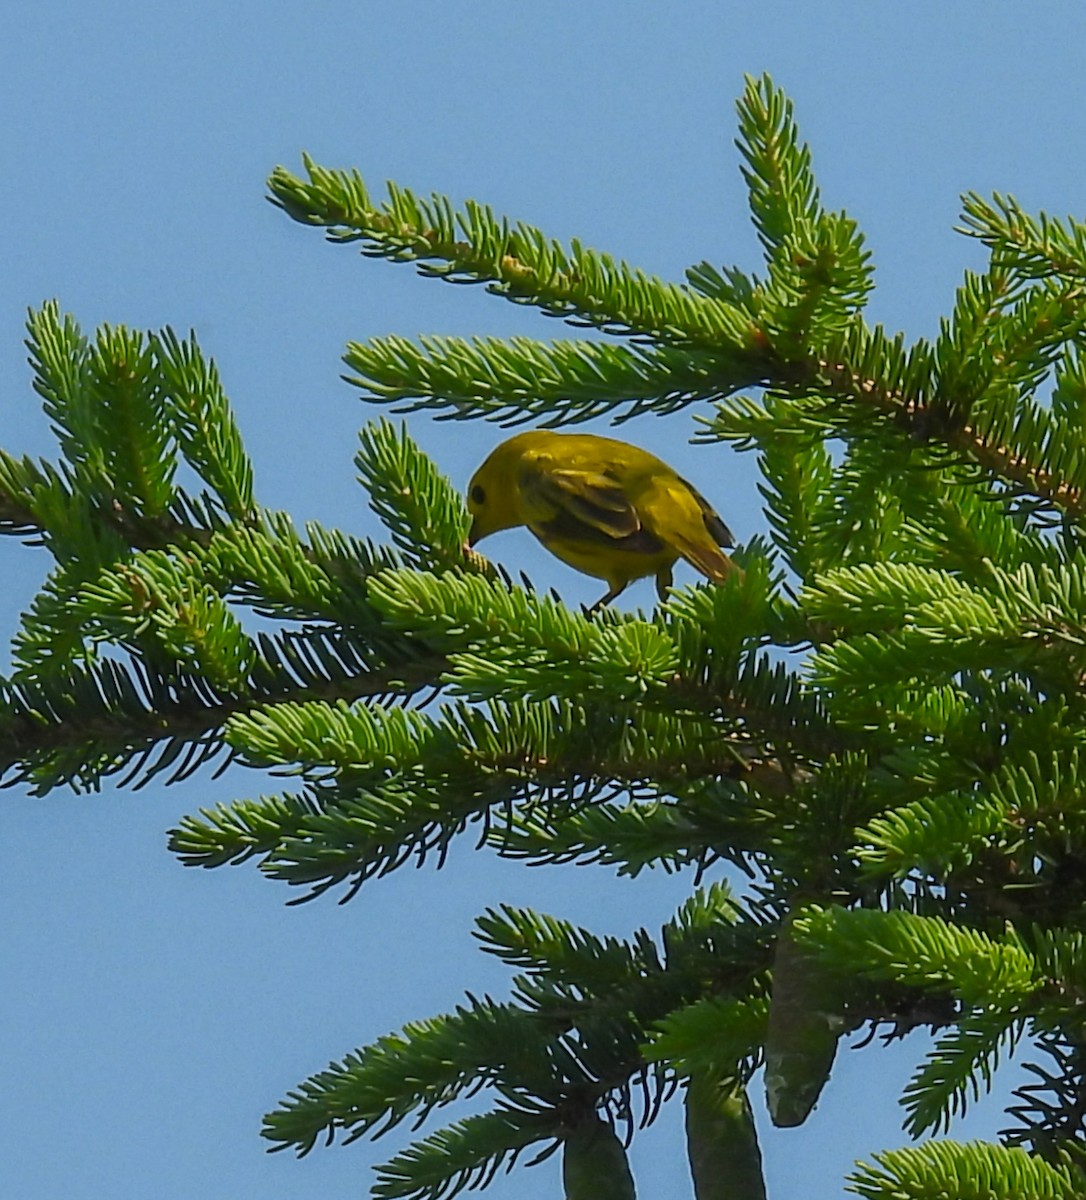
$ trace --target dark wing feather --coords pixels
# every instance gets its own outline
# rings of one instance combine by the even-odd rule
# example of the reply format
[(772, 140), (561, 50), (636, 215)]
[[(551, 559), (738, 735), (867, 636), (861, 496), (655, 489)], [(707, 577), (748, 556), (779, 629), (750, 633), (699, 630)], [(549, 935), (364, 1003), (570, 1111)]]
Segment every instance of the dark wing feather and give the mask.
[(596, 526), (587, 524), (568, 509), (562, 509), (551, 519), (531, 524), (530, 528), (545, 544), (552, 539), (579, 543), (585, 546), (597, 546), (602, 550), (619, 550), (634, 554), (657, 555), (665, 549), (665, 542), (642, 526), (630, 534), (619, 536), (603, 531)]
[(715, 510), (703, 496), (685, 479), (680, 480), (699, 504), (707, 531), (717, 544), (724, 548), (730, 548), (736, 545), (734, 536)]
[(540, 496), (558, 509), (555, 520), (564, 513), (587, 526), (613, 539), (627, 538), (641, 531), (641, 522), (635, 509), (617, 483), (601, 472), (551, 470), (541, 472), (531, 481)]

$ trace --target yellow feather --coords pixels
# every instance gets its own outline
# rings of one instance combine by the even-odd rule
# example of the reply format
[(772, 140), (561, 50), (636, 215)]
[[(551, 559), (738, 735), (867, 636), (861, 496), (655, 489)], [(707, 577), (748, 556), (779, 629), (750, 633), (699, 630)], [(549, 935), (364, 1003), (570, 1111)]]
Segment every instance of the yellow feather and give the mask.
[(474, 474), (468, 488), (468, 507), (472, 517), (468, 546), (499, 530), (526, 525), (544, 546), (564, 562), (586, 574), (607, 581), (609, 590), (593, 608), (612, 601), (632, 580), (655, 575), (660, 598), (665, 597), (674, 564), (681, 557), (712, 581), (721, 584), (738, 569), (720, 548), (736, 544), (728, 528), (704, 498), (669, 466), (647, 451), (618, 440), (587, 434), (564, 434), (541, 430), (518, 434), (497, 446)]

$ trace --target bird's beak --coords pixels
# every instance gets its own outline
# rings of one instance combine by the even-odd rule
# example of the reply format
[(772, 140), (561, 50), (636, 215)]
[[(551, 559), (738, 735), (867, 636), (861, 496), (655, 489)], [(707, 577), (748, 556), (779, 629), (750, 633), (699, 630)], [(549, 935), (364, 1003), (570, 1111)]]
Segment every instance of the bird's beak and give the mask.
[(469, 549), (473, 549), (480, 537), (478, 530), (478, 524), (477, 520), (473, 519), (472, 524), (467, 535), (466, 546)]

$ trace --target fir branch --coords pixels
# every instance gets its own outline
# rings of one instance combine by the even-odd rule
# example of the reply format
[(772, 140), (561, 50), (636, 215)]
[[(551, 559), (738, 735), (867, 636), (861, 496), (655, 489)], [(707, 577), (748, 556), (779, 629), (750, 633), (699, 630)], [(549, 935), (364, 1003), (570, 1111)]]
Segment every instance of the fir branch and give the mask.
[[(487, 1187), (501, 1170), (510, 1171), (525, 1150), (534, 1143), (554, 1139), (554, 1116), (546, 1111), (527, 1110), (505, 1104), (491, 1112), (467, 1117), (422, 1139), (376, 1168), (377, 1180), (371, 1194), (382, 1199), (447, 1200), (465, 1189), (481, 1189)], [(546, 1155), (545, 1151), (532, 1161), (537, 1162)]]
[(677, 671), (676, 651), (665, 631), (649, 622), (609, 612), (600, 620), (569, 610), (550, 595), (516, 589), (478, 576), (399, 571), (380, 573), (371, 579), (369, 595), (374, 605), (395, 629), (423, 638), (428, 645), (445, 649), (451, 667), (445, 678), (455, 693), (477, 700), (502, 698), (531, 700), (583, 698), (588, 693), (613, 700), (639, 700), (670, 685)]
[(383, 420), (368, 424), (360, 434), (361, 446), (355, 461), (360, 473), (360, 480), (369, 493), (371, 507), (390, 530), (394, 542), (409, 565), (437, 571), (469, 563), (464, 547), (470, 522), (463, 500), (409, 436), (405, 424), (398, 430), (389, 422)]
[(301, 836), (306, 820), (320, 811), (319, 803), (309, 794), (287, 794), (280, 796), (263, 796), (258, 800), (241, 800), (217, 805), (214, 809), (200, 808), (197, 816), (189, 815), (182, 817), (179, 826), (169, 831), (168, 849), (185, 865), (211, 868), (227, 864), (240, 864), (255, 856), (268, 856), (287, 838)]
[(112, 503), (151, 519), (166, 512), (174, 498), (173, 477), (177, 462), (172, 435), (155, 366), (153, 349), (143, 335), (120, 328), (103, 327), (99, 332), (87, 367), (88, 402), (101, 409), (91, 428), (101, 433), (104, 467), (113, 485)]
[(1037, 959), (1038, 967), (1048, 982), (1051, 993), (1051, 1005), (1038, 1018), (1039, 1024), (1054, 1019), (1057, 1024), (1064, 1020), (1069, 1009), (1076, 1010), (1086, 998), (1086, 935), (1077, 928), (1066, 929), (1051, 925), (1047, 928), (1035, 926), (1024, 940)]
[(486, 282), (490, 291), (518, 303), (532, 304), (545, 312), (616, 333), (650, 336), (662, 343), (729, 354), (746, 363), (745, 383), (761, 378), (760, 353), (750, 340), (752, 331), (742, 312), (724, 301), (707, 299), (680, 285), (666, 283), (573, 242), (568, 249), (527, 225), (499, 221), (489, 209), (471, 201), (458, 213), (442, 195), (424, 201), (406, 189), (389, 184), (388, 198), (381, 206), (372, 200), (360, 174), (326, 170), (304, 155), (308, 182), (279, 167), (269, 178), (270, 200), (299, 222), (326, 227), (330, 241), (361, 241), (366, 255), (417, 263), (423, 273), (454, 282)]
[(521, 698), (537, 702), (553, 697), (574, 700), (596, 696), (608, 702), (637, 701), (652, 692), (660, 692), (675, 677), (678, 661), (675, 646), (663, 631), (648, 622), (629, 622), (619, 625), (592, 628), (590, 635), (581, 639), (581, 648), (513, 645), (503, 649), (491, 644), (449, 655), (449, 671), (445, 677), (452, 693), (476, 701), (500, 698)]
[(792, 103), (772, 82), (767, 74), (757, 79), (747, 76), (743, 95), (737, 105), (740, 133), (736, 143), (747, 165), (741, 169), (748, 188), (752, 217), (767, 255), (771, 257), (799, 225), (815, 223), (821, 211), (818, 190), (814, 180), (809, 146), (800, 142)]
[(5, 456), (0, 459), (0, 518), (5, 533), (39, 532), (61, 562), (83, 561), (89, 569), (117, 559), (123, 546), (139, 549), (160, 548), (172, 542), (202, 545), (223, 520), (211, 504), (191, 499), (173, 482), (178, 447), (218, 491), (232, 514), (251, 517), (251, 473), (212, 364), (205, 364), (194, 342), (180, 343), (169, 330), (150, 336), (103, 325), (91, 347), (70, 315), (61, 316), (55, 301), (30, 314), (28, 328), (35, 389), (43, 396), (67, 462), (60, 468)]
[(765, 955), (764, 939), (751, 938), (750, 930), (737, 924), (738, 910), (721, 888), (698, 893), (662, 930), (663, 955), (656, 941), (642, 928), (626, 941), (598, 937), (564, 922), (505, 905), (501, 914), (492, 910), (478, 922), (483, 948), (529, 971), (514, 980), (515, 996), (526, 1008), (560, 1031), (575, 1024), (585, 1053), (594, 1059), (593, 1075), (598, 1078), (618, 1078), (626, 1068), (640, 1065), (640, 1056), (631, 1046), (609, 1062), (599, 1038), (602, 1022), (611, 1036), (624, 1045), (632, 1035), (639, 1039), (662, 1015), (702, 995), (710, 977), (720, 986), (745, 994), (760, 971)]
[(25, 455), (21, 460), (0, 449), (0, 533), (22, 537), (43, 532), (44, 528), (36, 510), (35, 498), (43, 492), (64, 490), (65, 486), (60, 473), (47, 462), (35, 463)]
[[(485, 711), (463, 705), (443, 708), (439, 722), (399, 715), (386, 722), (380, 709), (328, 709), (325, 704), (279, 708), (232, 722), (230, 740), (255, 762), (316, 764), (311, 806), (300, 827), (293, 806), (283, 814), (282, 840), (268, 847), (262, 869), (272, 877), (311, 887), (315, 895), (350, 877), (355, 889), (368, 879), (393, 870), (410, 856), (443, 858), (451, 842), (473, 822), (498, 846), (516, 841), (497, 831), (517, 824), (523, 814), (551, 814), (547, 819), (563, 826), (589, 804), (627, 789), (643, 792), (647, 778), (678, 789), (700, 775), (743, 774), (743, 759), (702, 724), (643, 713), (635, 724), (618, 712), (552, 704), (490, 705)], [(235, 820), (230, 814), (189, 821), (176, 847), (192, 861), (224, 862), (248, 853), (248, 801)], [(727, 822), (708, 800), (703, 807), (711, 854), (726, 854)], [(278, 808), (260, 826), (265, 835), (282, 813)], [(690, 830), (688, 815), (675, 828)]]
[(801, 357), (853, 323), (871, 286), (869, 256), (855, 222), (843, 214), (829, 214), (822, 209), (813, 176), (810, 149), (800, 142), (790, 100), (764, 75), (758, 79), (749, 78), (738, 106), (740, 137), (736, 143), (746, 164), (742, 169), (748, 188), (752, 215), (767, 257), (769, 280), (757, 295), (758, 323), (763, 334), (785, 361)]
[(543, 428), (582, 422), (622, 408), (615, 421), (624, 421), (644, 412), (669, 413), (700, 400), (717, 398), (739, 387), (737, 363), (724, 353), (580, 341), (540, 342), (520, 336), (509, 339), (482, 338), (420, 337), (416, 343), (398, 336), (349, 343), (343, 360), (353, 373), (346, 380), (363, 391), (365, 399), (395, 404), (397, 412), (427, 411), (440, 420), (488, 419), (507, 426), (534, 420)]
[[(741, 721), (757, 732), (790, 733), (797, 741), (832, 734), (820, 723), (815, 698), (804, 694), (795, 676), (756, 657), (742, 658), (737, 651), (745, 631), (759, 629), (759, 616), (769, 609), (767, 573), (752, 568), (737, 589), (700, 589), (671, 597), (668, 631), (638, 618), (611, 613), (595, 619), (571, 612), (549, 596), (508, 588), (478, 577), (404, 572), (378, 573), (370, 583), (370, 600), (392, 626), (447, 651), (452, 668), (446, 680), (475, 700), (504, 696), (538, 700), (551, 696), (574, 698), (589, 694), (656, 704), (666, 710), (689, 706), (695, 711)], [(693, 677), (687, 679), (679, 655), (689, 663)]]
[(901, 911), (822, 909), (810, 905), (793, 921), (798, 944), (819, 956), (827, 965), (846, 973), (935, 991), (951, 989), (965, 1004), (984, 1008), (996, 997), (1005, 1009), (1028, 1003), (1039, 985), (1036, 961), (1015, 937), (999, 941), (978, 931), (937, 917), (924, 917)]
[(759, 491), (767, 505), (766, 514), (773, 533), (773, 541), (798, 578), (809, 581), (832, 563), (818, 534), (826, 526), (822, 516), (832, 476), (830, 457), (823, 444), (809, 437), (776, 436), (763, 442), (759, 463), (765, 483), (759, 484)]
[(861, 865), (861, 875), (865, 880), (904, 879), (914, 872), (944, 880), (967, 869), (999, 848), (1001, 836), (1007, 835), (1007, 810), (999, 800), (982, 793), (942, 793), (932, 796), (925, 796), (875, 819), (860, 831), (854, 853)]
[(647, 1058), (669, 1062), (681, 1074), (707, 1071), (726, 1076), (744, 1076), (760, 1061), (768, 1023), (769, 1001), (767, 994), (740, 999), (726, 996), (708, 997), (671, 1013), (658, 1024), (657, 1031), (645, 1050)]
[(65, 616), (82, 628), (84, 638), (107, 641), (136, 653), (145, 648), (153, 661), (161, 656), (196, 677), (204, 676), (214, 688), (230, 693), (242, 687), (256, 664), (256, 647), (216, 590), (194, 573), (184, 557), (151, 550), (83, 584), (74, 603), (70, 603)]
[[(969, 420), (986, 429), (989, 439), (997, 437), (988, 414), (994, 409), (1012, 412), (1017, 405), (1027, 405), (1065, 352), (1066, 344), (1075, 342), (1084, 322), (1078, 297), (1046, 287), (1017, 288), (1008, 271), (994, 263), (985, 275), (967, 273), (957, 296), (953, 317), (943, 321), (940, 337), (935, 346), (938, 379), (932, 408), (946, 424), (962, 424)], [(1034, 438), (1031, 443), (1051, 458), (1051, 450)]]
[(237, 525), (213, 534), (204, 552), (186, 550), (186, 560), (207, 579), (215, 581), (225, 596), (247, 605), (261, 617), (339, 623), (366, 637), (373, 645), (390, 647), (399, 640), (383, 626), (366, 598), (368, 576), (398, 566), (402, 559), (390, 549), (310, 522), (305, 528), (305, 540), (286, 514), (263, 512), (252, 526)]
[[(56, 571), (33, 601), (15, 640), (16, 679), (36, 679), (93, 655), (94, 645), (103, 641), (121, 645), (158, 663), (162, 655), (180, 662), (205, 652), (193, 606), (212, 606), (218, 625), (238, 623), (221, 601), (236, 600), (251, 605), (260, 615), (342, 623), (372, 647), (372, 654), (392, 659), (406, 650), (405, 640), (383, 626), (364, 596), (366, 574), (398, 562), (392, 554), (336, 532), (309, 526), (310, 546), (304, 543), (288, 518), (277, 514), (260, 514), (260, 526), (233, 526), (211, 533), (203, 543), (182, 541), (165, 551), (152, 550), (125, 556), (93, 571), (93, 564), (75, 561)], [(263, 637), (272, 661), (293, 650), (290, 640)], [(245, 663), (255, 668), (255, 651), (249, 646), (227, 674), (235, 676)], [(237, 628), (231, 639), (242, 649), (246, 640)]]
[[(843, 402), (858, 412), (869, 411), (892, 419), (894, 424), (943, 451), (937, 461), (967, 460), (975, 464), (991, 479), (1002, 481), (1024, 493), (1035, 496), (1076, 520), (1086, 513), (1083, 488), (1075, 475), (1067, 479), (1059, 472), (1060, 462), (1045, 462), (1041, 426), (1048, 427), (1046, 417), (1036, 405), (1025, 404), (1021, 412), (1006, 400), (1000, 405), (992, 400), (988, 411), (979, 413), (976, 422), (962, 419), (957, 397), (936, 397), (932, 349), (921, 341), (907, 351), (900, 336), (891, 342), (881, 330), (868, 331), (855, 327), (849, 329), (827, 357), (817, 364), (799, 390), (819, 389)], [(1076, 316), (1075, 299), (1068, 294), (1061, 303), (1066, 313), (1064, 323)]]
[(993, 497), (989, 484), (964, 468), (948, 468), (942, 471), (909, 470), (910, 487), (900, 495), (907, 543), (914, 564), (951, 571), (973, 585), (983, 584), (994, 561), (1011, 571), (1022, 564), (1058, 566), (1061, 558), (1058, 546), (1018, 518), (1013, 497)]
[(976, 593), (976, 589), (949, 571), (903, 563), (881, 563), (877, 564), (859, 564), (827, 572), (805, 586), (800, 603), (811, 620), (825, 624), (845, 635), (895, 630), (908, 622), (915, 623), (915, 614), (941, 604), (967, 604)]
[(280, 1149), (291, 1145), (301, 1154), (307, 1153), (322, 1134), (346, 1133), (348, 1142), (370, 1133), (384, 1133), (414, 1113), (419, 1121), (436, 1107), (444, 1106), (498, 1076), (505, 1065), (516, 1064), (523, 1079), (531, 1075), (544, 1091), (555, 1082), (547, 1059), (544, 1039), (530, 1020), (511, 1006), (474, 1001), (451, 1014), (407, 1025), (401, 1034), (387, 1035), (301, 1083), (276, 1110), (266, 1116), (263, 1134)]
[(36, 375), (33, 386), (43, 397), (68, 462), (72, 464), (77, 490), (107, 507), (112, 505), (149, 519), (162, 515), (172, 504), (175, 454), (151, 347), (143, 336), (120, 327), (101, 327), (93, 346), (89, 346), (72, 318), (61, 318), (57, 302), (50, 302), (28, 318), (29, 348)]
[(906, 1131), (915, 1139), (928, 1132), (947, 1132), (955, 1118), (966, 1114), (970, 1099), (975, 1102), (990, 1089), (1001, 1059), (1013, 1051), (1023, 1031), (1023, 1019), (1005, 1007), (995, 996), (990, 1004), (959, 1017), (955, 1028), (943, 1035), (905, 1088), (901, 1101), (908, 1114), (905, 1124)]
[(1038, 1200), (1076, 1200), (1082, 1193), (1082, 1177), (1067, 1165), (1053, 1166), (1020, 1149), (983, 1142), (960, 1143), (945, 1140), (927, 1142), (922, 1146), (884, 1152), (874, 1155), (874, 1165), (862, 1162), (849, 1178), (849, 1190), (867, 1200), (927, 1200), (941, 1192), (958, 1200), (1023, 1200), (1028, 1197)]
[(170, 415), (171, 430), (187, 463), (195, 469), (213, 491), (231, 520), (244, 523), (254, 517), (253, 472), (214, 361), (205, 359), (196, 342), (194, 333), (185, 341), (168, 328), (150, 338), (164, 386), (164, 403)]
[(41, 310), (29, 310), (27, 324), (28, 339), (26, 343), (34, 373), (32, 385), (44, 402), (45, 413), (52, 421), (62, 449), (73, 470), (86, 479), (101, 483), (104, 470), (102, 458), (102, 431), (94, 427), (99, 415), (89, 396), (86, 378), (89, 371), (90, 347), (79, 326), (68, 313), (61, 318), (58, 304), (54, 301), (45, 304)]
[(147, 662), (134, 657), (127, 666), (109, 659), (83, 666), (69, 665), (38, 681), (9, 682), (4, 690), (0, 721), (4, 750), (0, 757), (0, 771), (7, 784), (27, 783), (40, 795), (63, 783), (96, 789), (104, 778), (131, 769), (145, 781), (162, 766), (148, 766), (157, 750), (170, 763), (188, 745), (214, 753), (222, 744), (218, 733), (229, 717), (259, 704), (316, 699), (326, 702), (412, 693), (432, 683), (440, 660), (423, 658), (367, 668), (350, 639), (315, 630), (310, 634), (257, 639), (259, 658), (244, 688), (221, 692), (207, 678), (173, 670), (165, 674)]
[(1041, 280), (1055, 277), (1079, 286), (1086, 280), (1086, 225), (1069, 218), (1065, 221), (1043, 214), (1038, 219), (1031, 216), (1011, 197), (996, 192), (990, 202), (973, 191), (963, 196), (962, 234), (977, 238), (990, 248), (995, 264), (1024, 278)]
[(674, 729), (665, 741), (650, 722), (636, 729), (611, 712), (583, 710), (567, 704), (492, 706), (484, 712), (464, 706), (443, 710), (442, 735), (432, 742), (438, 753), (421, 763), (419, 772), (369, 785), (361, 793), (350, 774), (322, 797), (322, 816), (314, 820), (307, 836), (286, 841), (264, 867), (271, 876), (292, 882), (327, 886), (352, 876), (358, 883), (394, 868), (412, 854), (420, 861), (432, 853), (442, 859), (452, 840), (474, 821), (482, 824), (484, 838), (497, 823), (508, 823), (516, 810), (550, 809), (557, 818), (625, 787), (636, 787), (655, 771), (664, 778), (669, 771), (681, 778), (700, 768), (694, 754), (717, 759), (707, 769), (726, 769), (732, 760), (726, 749), (715, 751), (701, 730), (692, 730), (688, 739), (676, 739)]
[(535, 974), (544, 974), (557, 983), (569, 982), (594, 991), (630, 982), (647, 969), (659, 971), (660, 963), (653, 950), (646, 959), (645, 942), (636, 947), (612, 937), (600, 938), (568, 921), (503, 904), (499, 909), (489, 909), (476, 920), (475, 936), (484, 951), (496, 956), (509, 965), (525, 968)]
[[(393, 766), (407, 773), (434, 752), (434, 745), (441, 735), (436, 723), (420, 712), (374, 704), (352, 706), (341, 700), (333, 704), (315, 700), (306, 704), (285, 703), (232, 716), (225, 729), (225, 738), (242, 760), (250, 766), (279, 767), (296, 764), (299, 772), (311, 771), (330, 776), (348, 769), (355, 780), (367, 769), (384, 774)], [(453, 749), (445, 745), (445, 755)]]
[(1086, 811), (1082, 805), (1080, 780), (1086, 759), (1072, 732), (1047, 751), (1038, 753), (1036, 734), (1009, 738), (1002, 764), (993, 774), (971, 779), (971, 785), (954, 792), (925, 795), (872, 821), (860, 834), (856, 852), (866, 879), (903, 878), (914, 870), (980, 894), (987, 878), (995, 888), (1013, 879), (1018, 887), (1034, 886), (1056, 874), (1086, 831)]
[[(488, 1085), (500, 1094), (497, 1115), (515, 1110), (532, 1116), (533, 1140), (568, 1136), (615, 1089), (625, 1107), (630, 1074), (646, 1075), (637, 1052), (635, 1029), (629, 1024), (592, 1017), (582, 1023), (544, 1021), (511, 1006), (473, 1000), (450, 1015), (406, 1026), (402, 1035), (385, 1037), (306, 1081), (266, 1118), (264, 1134), (271, 1140), (306, 1154), (320, 1135), (346, 1131), (348, 1142), (368, 1133), (376, 1137), (414, 1113), (419, 1124), (431, 1111)], [(404, 1187), (422, 1169), (442, 1195), (449, 1173), (433, 1155), (434, 1146), (448, 1143), (448, 1129), (416, 1145), (397, 1158)], [(464, 1155), (476, 1165), (502, 1150), (502, 1144), (469, 1147), (453, 1132), (453, 1141), (461, 1148), (451, 1164), (453, 1176), (464, 1172)], [(527, 1143), (514, 1140), (505, 1151)]]
[(552, 812), (542, 808), (514, 810), (507, 819), (496, 823), (489, 840), (503, 857), (528, 859), (532, 863), (583, 863), (615, 867), (618, 874), (634, 878), (646, 868), (658, 866), (669, 873), (691, 865), (703, 868), (720, 857), (744, 866), (751, 855), (764, 844), (767, 810), (757, 802), (762, 799), (741, 780), (672, 782), (670, 789), (678, 794), (677, 799), (640, 797), (624, 803), (604, 801), (568, 812)]
[(869, 818), (881, 801), (877, 791), (872, 785), (869, 761), (861, 754), (830, 755), (813, 771), (775, 799), (766, 799), (759, 848), (766, 855), (765, 872), (779, 893), (830, 896), (843, 903), (860, 896), (852, 847), (856, 826)]
[(1086, 356), (1079, 345), (1064, 347), (1063, 356), (1055, 367), (1051, 403), (1052, 414), (1058, 421), (1067, 423), (1074, 428), (1081, 428), (1086, 422)]
[(453, 840), (473, 822), (486, 822), (488, 806), (508, 803), (508, 790), (495, 785), (479, 793), (463, 786), (455, 795), (448, 783), (432, 784), (424, 780), (392, 778), (363, 786), (312, 785), (307, 793), (239, 802), (189, 818), (172, 834), (171, 847), (187, 865), (216, 866), (224, 862), (241, 862), (257, 853), (264, 876), (307, 890), (288, 904), (299, 904), (316, 898), (343, 882), (349, 885), (340, 902), (350, 900), (367, 881), (389, 874), (411, 860), (419, 868), (433, 856), (441, 865)]
[[(900, 627), (865, 633), (819, 648), (810, 668), (816, 680), (831, 692), (858, 698), (858, 689), (924, 681), (943, 683), (962, 673), (1024, 674), (1045, 691), (1078, 691), (1086, 643), (1086, 568), (1078, 562), (1054, 568), (1024, 564), (1012, 572), (989, 567), (983, 586), (970, 586), (948, 575), (941, 579), (922, 568), (904, 567), (880, 573), (868, 568), (838, 578), (866, 595), (869, 589), (896, 590), (909, 607), (901, 610)], [(844, 616), (833, 578), (812, 591), (815, 612), (827, 618)], [(935, 595), (927, 602), (916, 594), (924, 579), (932, 581)], [(818, 598), (830, 599), (830, 603), (820, 607)]]
[(1084, 1053), (1078, 1030), (1041, 1030), (1035, 1044), (1047, 1057), (1046, 1066), (1028, 1062), (1021, 1065), (1036, 1081), (1015, 1089), (1013, 1095), (1021, 1102), (1008, 1107), (1007, 1112), (1019, 1123), (999, 1134), (1011, 1145), (1027, 1147), (1039, 1158), (1056, 1163), (1070, 1151), (1075, 1155), (1086, 1134), (1086, 1097), (1082, 1085)]
[[(683, 708), (741, 723), (755, 735), (785, 736), (801, 748), (816, 743), (822, 751), (834, 736), (820, 715), (817, 701), (786, 668), (752, 655), (741, 662), (735, 675), (737, 630), (758, 629), (758, 615), (768, 610), (768, 582), (764, 573), (752, 568), (747, 589), (698, 589), (695, 602), (672, 598), (670, 627), (682, 641), (682, 651), (696, 677), (687, 680), (664, 631), (644, 621), (609, 612), (602, 620), (571, 613), (549, 596), (509, 589), (478, 577), (402, 572), (378, 573), (370, 583), (370, 601), (393, 626), (449, 653), (452, 670), (446, 679), (472, 697), (517, 696), (533, 700), (594, 694), (658, 704), (664, 710)], [(714, 653), (700, 653), (711, 645)]]

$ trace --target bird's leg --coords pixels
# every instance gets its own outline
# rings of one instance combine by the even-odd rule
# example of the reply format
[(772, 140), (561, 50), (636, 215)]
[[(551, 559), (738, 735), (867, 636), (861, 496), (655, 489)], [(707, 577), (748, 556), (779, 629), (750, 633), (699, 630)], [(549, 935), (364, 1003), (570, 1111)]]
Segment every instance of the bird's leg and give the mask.
[(586, 615), (592, 615), (615, 599), (626, 589), (627, 582), (611, 587), (608, 592), (590, 607), (584, 610)]
[(672, 589), (673, 583), (673, 569), (669, 566), (661, 569), (656, 576), (656, 584), (658, 596), (661, 601), (666, 601), (668, 597), (668, 592)]

